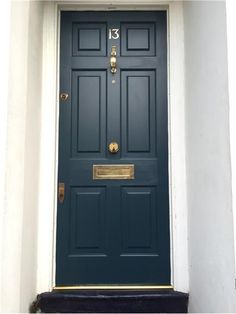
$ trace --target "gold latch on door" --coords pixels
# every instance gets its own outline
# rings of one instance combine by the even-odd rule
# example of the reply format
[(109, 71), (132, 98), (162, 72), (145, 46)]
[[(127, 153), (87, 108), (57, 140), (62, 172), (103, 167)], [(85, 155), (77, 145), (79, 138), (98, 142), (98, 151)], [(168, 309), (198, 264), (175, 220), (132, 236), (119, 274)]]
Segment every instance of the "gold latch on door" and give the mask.
[(63, 203), (64, 202), (65, 194), (65, 184), (60, 182), (58, 188), (58, 198), (60, 203)]

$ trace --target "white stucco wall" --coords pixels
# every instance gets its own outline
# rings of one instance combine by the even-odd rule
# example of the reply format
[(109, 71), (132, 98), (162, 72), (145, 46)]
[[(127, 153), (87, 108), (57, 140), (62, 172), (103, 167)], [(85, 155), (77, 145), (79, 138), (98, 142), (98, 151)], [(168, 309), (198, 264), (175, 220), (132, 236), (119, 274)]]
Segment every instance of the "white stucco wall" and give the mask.
[(189, 223), (189, 266), (190, 288), (190, 312), (236, 312), (236, 307), (234, 260), (233, 222), (232, 207), (229, 130), (228, 82), (227, 77), (227, 48), (225, 3), (217, 1), (189, 1), (184, 3), (185, 37), (186, 79), (186, 126), (187, 176)]
[(21, 301), (21, 311), (27, 310), (30, 302), (36, 297), (36, 292), (37, 244), (38, 224), (39, 180), (40, 150), (41, 128), (41, 98), (42, 76), (42, 41), (43, 35), (42, 31), (43, 27), (43, 3), (38, 1), (34, 1), (30, 3), (30, 10), (28, 28), (28, 50), (27, 93), (27, 102), (25, 128), (25, 142), (24, 161), (25, 165), (24, 178), (24, 207), (22, 221), (23, 227), (22, 232), (21, 279), (21, 293), (20, 297)]
[(36, 295), (36, 256), (37, 248), (35, 244), (37, 239), (38, 181), (40, 129), (41, 79), (42, 40), (43, 6), (42, 2), (15, 1), (11, 2), (10, 20), (10, 48), (8, 52), (9, 59), (8, 88), (5, 92), (7, 96), (4, 104), (7, 104), (6, 170), (4, 196), (4, 213), (1, 217), (2, 221), (2, 231), (3, 239), (1, 247), (1, 289), (0, 293), (2, 298), (1, 307), (1, 312), (27, 312), (30, 303)]

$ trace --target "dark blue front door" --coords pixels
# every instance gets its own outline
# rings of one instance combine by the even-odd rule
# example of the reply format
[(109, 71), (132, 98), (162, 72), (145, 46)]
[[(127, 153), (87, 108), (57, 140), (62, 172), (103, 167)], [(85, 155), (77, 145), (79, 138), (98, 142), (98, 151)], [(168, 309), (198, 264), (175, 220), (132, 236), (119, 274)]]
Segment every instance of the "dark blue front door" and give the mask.
[(111, 284), (128, 285), (170, 285), (170, 253), (168, 185), (168, 141), (167, 118), (167, 56), (166, 12), (61, 12), (60, 64), (60, 93), (68, 93), (60, 98), (59, 168), (59, 193), (57, 219), (56, 279), (56, 285), (107, 285)]

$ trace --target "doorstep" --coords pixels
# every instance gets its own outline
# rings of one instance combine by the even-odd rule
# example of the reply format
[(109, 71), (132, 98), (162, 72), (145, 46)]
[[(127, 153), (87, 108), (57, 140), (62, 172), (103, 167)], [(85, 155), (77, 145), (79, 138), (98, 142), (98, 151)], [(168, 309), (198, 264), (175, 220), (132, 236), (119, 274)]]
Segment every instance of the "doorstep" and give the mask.
[(188, 303), (188, 294), (175, 291), (172, 289), (164, 290), (130, 290), (126, 291), (116, 290), (81, 290), (59, 291), (46, 292), (38, 295), (36, 301), (32, 303), (31, 312), (56, 313), (187, 313)]

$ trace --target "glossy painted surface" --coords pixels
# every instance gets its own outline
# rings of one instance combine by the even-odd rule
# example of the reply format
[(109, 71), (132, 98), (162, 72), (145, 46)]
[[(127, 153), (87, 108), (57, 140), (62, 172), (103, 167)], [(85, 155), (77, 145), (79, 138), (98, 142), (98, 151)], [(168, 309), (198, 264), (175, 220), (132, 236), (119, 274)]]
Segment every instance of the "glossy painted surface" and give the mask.
[[(169, 210), (168, 195), (167, 82), (166, 11), (152, 12), (62, 12), (61, 24), (61, 36), (60, 85), (61, 91), (70, 93), (68, 100), (60, 102), (59, 182), (65, 182), (65, 199), (63, 204), (58, 203), (57, 227), (57, 244), (56, 285), (103, 284), (151, 284), (168, 285), (170, 280)], [(93, 164), (134, 164), (134, 180), (93, 180)], [(115, 44), (117, 53), (117, 74), (110, 74), (110, 52)], [(116, 141), (121, 149), (115, 154), (109, 153), (108, 144)], [(120, 29), (111, 33), (119, 39), (109, 39), (109, 29)]]

